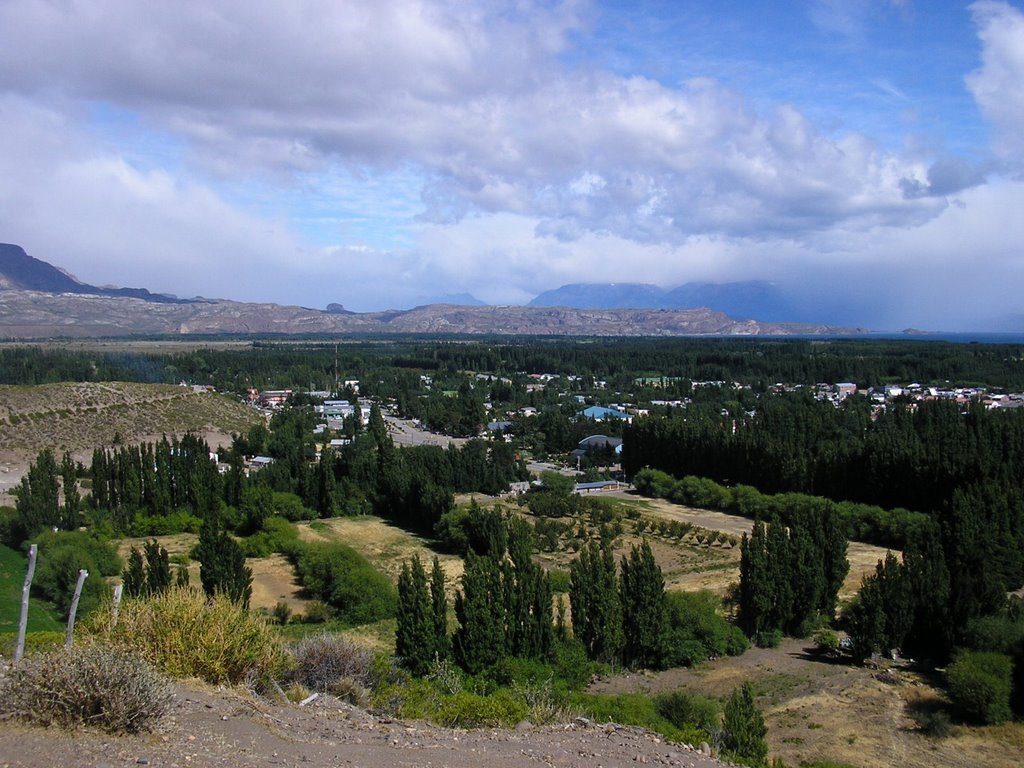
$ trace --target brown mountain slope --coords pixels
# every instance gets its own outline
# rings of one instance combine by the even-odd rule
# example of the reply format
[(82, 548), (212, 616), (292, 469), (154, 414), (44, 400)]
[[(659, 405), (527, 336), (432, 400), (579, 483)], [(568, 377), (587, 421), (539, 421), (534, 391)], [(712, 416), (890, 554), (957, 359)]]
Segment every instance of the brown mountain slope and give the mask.
[(740, 335), (788, 335), (861, 333), (865, 330), (816, 325), (736, 321), (723, 314), (706, 309), (666, 310), (621, 309), (600, 310), (514, 306), (481, 306), (429, 305), (406, 311), (340, 314), (293, 306), (217, 301), (184, 304), (156, 303), (132, 298), (0, 289), (0, 338), (84, 337), (168, 334), (285, 334), (422, 333), (614, 336)]

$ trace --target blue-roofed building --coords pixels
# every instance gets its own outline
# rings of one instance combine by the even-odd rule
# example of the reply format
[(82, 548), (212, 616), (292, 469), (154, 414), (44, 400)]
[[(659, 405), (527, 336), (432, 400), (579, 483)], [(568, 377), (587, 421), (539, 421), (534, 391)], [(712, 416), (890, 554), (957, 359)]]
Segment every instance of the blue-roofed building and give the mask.
[(614, 458), (617, 462), (622, 452), (622, 438), (602, 435), (592, 435), (580, 441), (577, 448), (570, 453), (571, 459), (578, 462), (590, 452), (599, 458), (604, 451), (609, 453), (608, 458)]
[(603, 421), (615, 419), (625, 420), (628, 422), (632, 422), (632, 417), (628, 414), (622, 411), (616, 409), (600, 406), (591, 406), (577, 413), (578, 415), (598, 421)]

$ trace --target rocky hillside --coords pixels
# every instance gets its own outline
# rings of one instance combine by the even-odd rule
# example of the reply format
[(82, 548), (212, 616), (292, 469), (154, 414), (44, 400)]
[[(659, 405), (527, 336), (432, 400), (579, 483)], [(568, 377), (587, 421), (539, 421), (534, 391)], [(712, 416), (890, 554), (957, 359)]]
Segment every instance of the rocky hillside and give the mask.
[(154, 294), (143, 288), (110, 288), (94, 286), (80, 281), (66, 272), (29, 255), (19, 246), (0, 242), (0, 289), (7, 289), (41, 291), (53, 293), (67, 293), (106, 296), (131, 297), (157, 303), (192, 303), (191, 301), (161, 294)]
[(159, 303), (133, 298), (18, 290), (0, 290), (0, 337), (15, 339), (58, 337), (86, 337), (167, 334), (262, 334), (429, 333), (619, 336), (736, 335), (794, 335), (864, 333), (864, 329), (850, 329), (821, 325), (738, 321), (713, 310), (581, 309), (511, 306), (480, 306), (430, 305), (403, 311), (343, 314), (293, 306), (217, 301), (190, 303)]
[(34, 258), (17, 245), (0, 244), (0, 338), (98, 337), (169, 334), (342, 334), (346, 333), (560, 335), (601, 336), (762, 335), (793, 335), (863, 333), (863, 329), (847, 329), (821, 325), (735, 320), (722, 312), (704, 308), (635, 309), (618, 305), (613, 308), (549, 306), (501, 306), (452, 304), (430, 304), (409, 310), (365, 313), (350, 312), (333, 303), (324, 311), (300, 307), (200, 299), (184, 300), (138, 288), (99, 288), (81, 282), (56, 267)]

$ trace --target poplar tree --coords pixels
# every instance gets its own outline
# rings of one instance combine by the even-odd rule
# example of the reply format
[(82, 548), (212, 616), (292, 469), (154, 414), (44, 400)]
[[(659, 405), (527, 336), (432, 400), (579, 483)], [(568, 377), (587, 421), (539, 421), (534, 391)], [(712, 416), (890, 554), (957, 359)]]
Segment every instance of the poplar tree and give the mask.
[(435, 658), (435, 630), (432, 612), (431, 597), (428, 590), (426, 573), (417, 554), (410, 563), (404, 562), (397, 582), (398, 598), (396, 638), (396, 654), (406, 668), (415, 675), (420, 676), (426, 674)]
[(847, 535), (833, 505), (829, 504), (819, 518), (817, 537), (821, 550), (821, 558), (824, 586), (817, 609), (831, 620), (835, 615), (838, 594), (849, 572), (848, 547)]
[(505, 656), (506, 647), (505, 608), (503, 581), (500, 565), (494, 557), (476, 555), (472, 550), (467, 553), (461, 589), (455, 596), (455, 612), (459, 625), (453, 637), (453, 651), (456, 662), (465, 670), (472, 674), (478, 673)]
[(777, 520), (773, 520), (766, 528), (766, 552), (765, 575), (770, 591), (769, 609), (765, 621), (768, 629), (776, 630), (788, 627), (792, 616), (793, 586), (792, 561), (789, 538), (786, 528)]
[(143, 557), (139, 550), (133, 546), (130, 551), (127, 564), (122, 573), (122, 583), (125, 594), (129, 597), (139, 597), (145, 592), (145, 569)]
[(145, 587), (148, 595), (158, 595), (168, 590), (171, 585), (171, 574), (168, 551), (159, 545), (156, 539), (150, 539), (144, 546), (146, 564)]
[(433, 643), (435, 652), (440, 659), (447, 658), (450, 653), (450, 641), (448, 635), (448, 604), (446, 592), (446, 578), (437, 556), (434, 556), (430, 582), (430, 593), (432, 608), (432, 619)]
[(755, 703), (750, 682), (746, 682), (734, 690), (725, 706), (723, 726), (723, 748), (731, 759), (754, 768), (767, 767), (768, 747), (766, 739), (767, 729), (762, 715)]
[(620, 602), (616, 567), (610, 541), (591, 540), (583, 547), (578, 558), (570, 564), (571, 584), (569, 594), (574, 634), (583, 644), (590, 659), (614, 665), (620, 661), (623, 642), (622, 609)]
[(183, 565), (178, 565), (175, 581), (175, 586), (178, 588), (185, 588), (189, 586), (190, 580), (189, 572), (187, 566)]
[(67, 530), (74, 530), (78, 528), (81, 508), (81, 501), (78, 491), (75, 465), (70, 453), (65, 451), (61, 464), (61, 477), (64, 500), (62, 511), (62, 527)]
[(632, 668), (655, 668), (661, 665), (663, 654), (662, 646), (664, 633), (665, 601), (664, 578), (646, 539), (638, 546), (633, 546), (628, 556), (623, 557), (621, 563), (620, 598), (622, 607), (624, 640), (623, 663)]
[(547, 575), (539, 565), (532, 561), (532, 532), (529, 524), (522, 520), (515, 518), (508, 522), (508, 556), (502, 566), (503, 590), (506, 595), (506, 632), (508, 652), (512, 655), (527, 658), (542, 658), (550, 653), (553, 641), (552, 594)]
[(59, 506), (59, 490), (57, 466), (52, 451), (44, 449), (30, 465), (28, 471), (15, 488), (16, 508), (20, 524), (26, 538), (31, 538), (43, 530), (60, 526), (62, 522), (61, 512)]
[(239, 545), (213, 522), (207, 520), (201, 528), (197, 554), (200, 565), (200, 579), (204, 590), (209, 596), (219, 592), (227, 595), (232, 601), (248, 607), (252, 589), (252, 571), (245, 563), (245, 557)]
[(767, 619), (771, 604), (771, 585), (768, 580), (766, 535), (764, 523), (758, 519), (754, 524), (750, 537), (744, 534), (741, 540), (739, 607), (739, 621), (741, 626), (750, 637), (768, 628)]

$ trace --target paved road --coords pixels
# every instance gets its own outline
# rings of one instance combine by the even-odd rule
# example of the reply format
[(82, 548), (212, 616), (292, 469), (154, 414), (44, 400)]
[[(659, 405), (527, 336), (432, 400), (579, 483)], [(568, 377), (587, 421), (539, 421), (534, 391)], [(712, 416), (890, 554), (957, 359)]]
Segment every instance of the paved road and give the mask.
[(386, 415), (384, 418), (393, 441), (397, 445), (436, 445), (445, 447), (453, 443), (459, 447), (469, 441), (465, 438), (455, 437), (427, 431), (408, 420)]

